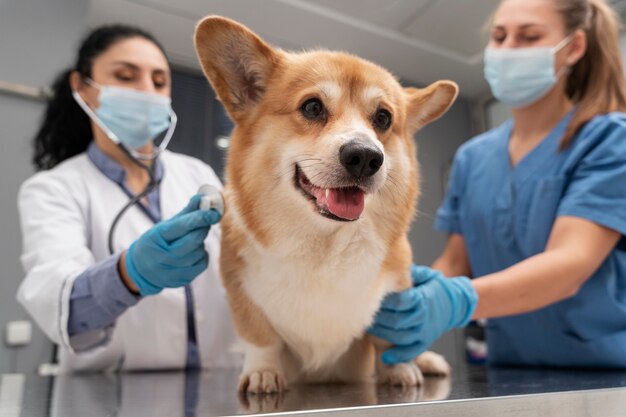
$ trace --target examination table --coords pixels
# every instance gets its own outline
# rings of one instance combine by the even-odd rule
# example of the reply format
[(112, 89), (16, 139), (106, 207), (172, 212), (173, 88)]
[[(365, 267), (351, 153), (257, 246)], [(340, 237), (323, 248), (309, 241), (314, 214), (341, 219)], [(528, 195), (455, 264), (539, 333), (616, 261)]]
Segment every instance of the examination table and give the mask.
[[(205, 417), (255, 414), (313, 416), (399, 416), (481, 416), (543, 416), (558, 417), (599, 416), (603, 417), (626, 416), (626, 371), (532, 369), (498, 368), (479, 366), (464, 366), (448, 378), (427, 378), (421, 388), (403, 388), (365, 384), (292, 386), (282, 395), (257, 396), (236, 394), (238, 370), (221, 370), (206, 372), (99, 373), (45, 377), (17, 374), (2, 375), (4, 398), (0, 398), (0, 417), (78, 416), (83, 417), (161, 417)], [(21, 391), (10, 384), (21, 384)]]

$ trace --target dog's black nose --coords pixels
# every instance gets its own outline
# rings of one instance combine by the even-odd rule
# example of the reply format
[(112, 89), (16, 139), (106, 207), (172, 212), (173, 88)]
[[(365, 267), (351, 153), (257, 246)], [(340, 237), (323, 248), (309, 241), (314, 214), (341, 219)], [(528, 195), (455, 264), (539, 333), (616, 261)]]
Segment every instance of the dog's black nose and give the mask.
[(351, 141), (341, 146), (339, 150), (339, 158), (341, 163), (344, 167), (353, 177), (358, 178), (368, 177), (374, 175), (382, 165), (384, 160), (384, 156), (382, 152), (374, 146), (355, 141)]

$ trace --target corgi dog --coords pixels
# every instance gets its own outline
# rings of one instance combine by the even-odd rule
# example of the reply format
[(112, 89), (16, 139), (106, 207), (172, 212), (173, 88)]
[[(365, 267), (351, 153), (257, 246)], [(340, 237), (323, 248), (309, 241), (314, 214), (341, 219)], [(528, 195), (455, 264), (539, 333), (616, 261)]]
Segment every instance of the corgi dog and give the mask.
[(374, 381), (404, 386), (421, 384), (423, 372), (445, 374), (450, 370), (444, 358), (429, 351), (411, 362), (387, 366), (378, 358), (389, 345), (366, 334), (385, 294), (410, 288), (411, 248), (407, 237), (419, 193), (419, 177), (413, 133), (446, 112), (457, 96), (457, 84), (442, 80), (423, 89), (403, 88), (390, 73), (376, 64), (346, 53), (318, 50), (292, 54), (272, 47), (246, 27), (225, 17), (209, 16), (199, 22), (195, 31), (195, 49), (205, 74), (235, 124), (228, 153), (220, 269), (236, 331), (244, 343), (245, 357), (238, 390), (250, 393), (270, 393), (283, 391), (289, 383)]

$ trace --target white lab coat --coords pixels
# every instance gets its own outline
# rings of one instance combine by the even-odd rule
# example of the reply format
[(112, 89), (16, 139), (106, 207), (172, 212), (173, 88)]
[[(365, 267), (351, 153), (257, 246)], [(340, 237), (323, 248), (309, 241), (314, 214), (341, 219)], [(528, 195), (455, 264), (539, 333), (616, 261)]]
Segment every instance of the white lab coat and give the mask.
[[(122, 314), (111, 329), (94, 331), (70, 338), (67, 331), (70, 295), (74, 279), (92, 264), (108, 257), (107, 236), (115, 215), (128, 201), (128, 197), (119, 186), (102, 174), (83, 153), (68, 160), (51, 170), (38, 173), (21, 185), (18, 201), (23, 237), (22, 263), (27, 274), (18, 291), (17, 298), (52, 341), (59, 345), (59, 362), (61, 371), (120, 369), (130, 370), (147, 369), (179, 369), (185, 367), (187, 354), (187, 333), (186, 302), (183, 288), (167, 289), (154, 296), (145, 297)], [(203, 368), (240, 366), (240, 355), (231, 351), (235, 339), (224, 291), (219, 278), (218, 269), (221, 229), (214, 225), (206, 241), (210, 259), (208, 268), (192, 282), (199, 351)], [(221, 187), (221, 183), (211, 168), (197, 159), (166, 151), (160, 156), (165, 171), (160, 188), (160, 205), (163, 220), (169, 218), (181, 210), (202, 184), (208, 183)], [(125, 249), (154, 223), (135, 205), (125, 213), (116, 228), (114, 245), (116, 252)], [(93, 347), (79, 351), (77, 345)]]

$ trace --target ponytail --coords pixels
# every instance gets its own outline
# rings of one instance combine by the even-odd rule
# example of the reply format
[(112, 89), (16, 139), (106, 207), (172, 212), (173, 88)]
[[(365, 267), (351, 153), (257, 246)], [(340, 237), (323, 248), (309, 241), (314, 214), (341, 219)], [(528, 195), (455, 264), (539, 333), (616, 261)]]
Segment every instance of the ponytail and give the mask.
[(58, 75), (52, 86), (52, 97), (48, 102), (42, 123), (34, 139), (34, 153), (32, 162), (38, 170), (53, 168), (59, 163), (86, 150), (92, 139), (92, 131), (89, 119), (85, 112), (78, 105), (73, 98), (69, 80), (72, 70), (67, 70)]
[(626, 85), (619, 43), (619, 34), (620, 24), (619, 19), (613, 9), (603, 0), (555, 0), (557, 4), (557, 10), (564, 19), (567, 32), (572, 33), (579, 29), (584, 30), (587, 38), (587, 49), (585, 55), (574, 65), (566, 83), (566, 94), (576, 105), (575, 113), (566, 130), (560, 145), (561, 149), (568, 147), (576, 133), (594, 116), (615, 111), (626, 111)]
[(138, 28), (122, 25), (111, 25), (97, 28), (88, 35), (81, 44), (75, 66), (59, 74), (53, 83), (52, 90), (53, 94), (47, 105), (41, 125), (33, 141), (33, 156), (32, 161), (37, 170), (49, 169), (69, 158), (85, 151), (93, 138), (91, 121), (73, 97), (70, 82), (70, 76), (73, 71), (77, 71), (80, 76), (84, 78), (91, 77), (91, 72), (94, 60), (114, 44), (122, 40), (134, 37), (140, 37), (152, 42), (165, 54), (163, 47), (152, 35)]

